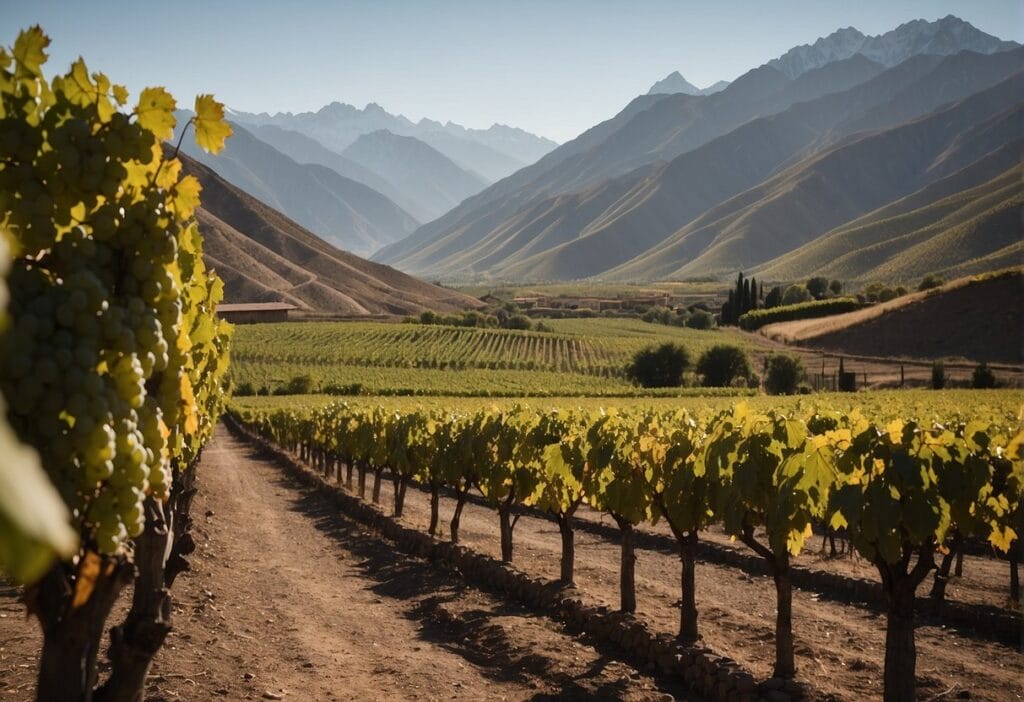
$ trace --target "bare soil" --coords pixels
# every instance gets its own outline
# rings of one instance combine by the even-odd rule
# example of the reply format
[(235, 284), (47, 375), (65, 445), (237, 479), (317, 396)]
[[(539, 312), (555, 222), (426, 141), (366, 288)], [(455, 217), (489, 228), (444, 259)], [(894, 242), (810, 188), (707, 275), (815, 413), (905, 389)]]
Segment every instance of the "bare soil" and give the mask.
[[(865, 603), (844, 603), (823, 598), (818, 594), (794, 589), (793, 613), (798, 679), (808, 684), (815, 699), (854, 700), (881, 700), (885, 639), (885, 614)], [(739, 662), (758, 679), (770, 678), (774, 659), (775, 590), (771, 577), (751, 576), (735, 568), (703, 562), (696, 569), (697, 604), (704, 646)], [(986, 700), (1024, 700), (1024, 650), (928, 622), (917, 628), (919, 700), (930, 700), (943, 692), (947, 698)], [(674, 550), (637, 548), (636, 578), (638, 615), (654, 632), (676, 633), (678, 629), (681, 565)], [(619, 600), (619, 546), (615, 541), (585, 529), (576, 529), (576, 583), (590, 604), (617, 608)], [(514, 531), (514, 566), (532, 575), (554, 580), (559, 577), (560, 535), (556, 523), (538, 517), (522, 516)], [(1001, 561), (967, 556), (963, 579), (953, 580), (947, 593), (954, 600), (1004, 606), (1008, 589), (1008, 566)], [(467, 503), (460, 526), (460, 543), (500, 559), (497, 512), (479, 504)], [(429, 522), (429, 497), (424, 491), (409, 489), (402, 524), (425, 530)], [(798, 563), (878, 580), (868, 564), (857, 560), (830, 561), (806, 555)], [(440, 502), (444, 537), (454, 508), (454, 500), (446, 497)], [(389, 481), (384, 481), (380, 499), (386, 511), (392, 498)], [(713, 534), (708, 537), (721, 544), (728, 544), (728, 536)], [(602, 520), (600, 514), (584, 512), (583, 519)], [(926, 580), (918, 594), (925, 594), (931, 580)], [(610, 517), (603, 522), (614, 527)]]
[[(673, 683), (635, 670), (545, 617), (477, 591), (453, 575), (395, 552), (390, 545), (342, 516), (310, 490), (289, 481), (277, 466), (219, 427), (199, 466), (200, 492), (195, 504), (197, 550), (191, 559), (193, 570), (181, 576), (175, 586), (174, 630), (156, 659), (145, 697), (151, 702), (179, 700), (554, 700), (695, 700)], [(16, 588), (0, 586), (0, 700), (34, 700), (35, 669), (41, 638), (35, 621), (26, 619)]]

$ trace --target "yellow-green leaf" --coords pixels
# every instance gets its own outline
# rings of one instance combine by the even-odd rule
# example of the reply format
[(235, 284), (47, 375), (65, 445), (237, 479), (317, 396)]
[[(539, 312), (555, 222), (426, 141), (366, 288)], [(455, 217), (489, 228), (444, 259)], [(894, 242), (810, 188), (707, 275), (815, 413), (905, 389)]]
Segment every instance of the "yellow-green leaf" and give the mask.
[(187, 175), (178, 182), (175, 188), (173, 199), (175, 208), (179, 216), (186, 219), (192, 217), (195, 210), (200, 204), (200, 195), (201, 187), (199, 182), (193, 175)]
[(152, 132), (158, 139), (163, 140), (172, 136), (176, 121), (173, 113), (176, 107), (176, 103), (173, 97), (163, 87), (145, 88), (141, 94), (135, 112), (139, 125)]
[(196, 133), (196, 143), (207, 152), (217, 153), (223, 148), (225, 140), (233, 133), (231, 127), (224, 118), (224, 107), (222, 103), (216, 101), (212, 95), (198, 95), (195, 100), (195, 116), (194, 121)]
[(16, 63), (16, 71), (18, 75), (29, 75), (41, 78), (41, 67), (48, 57), (44, 50), (50, 43), (50, 39), (42, 30), (40, 26), (36, 25), (20, 32), (15, 42), (13, 52)]

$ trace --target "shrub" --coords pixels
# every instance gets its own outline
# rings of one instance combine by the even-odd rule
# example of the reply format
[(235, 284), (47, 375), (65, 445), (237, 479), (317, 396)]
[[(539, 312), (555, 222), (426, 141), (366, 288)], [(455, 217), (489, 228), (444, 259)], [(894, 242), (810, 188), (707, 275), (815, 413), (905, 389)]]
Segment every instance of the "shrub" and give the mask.
[(755, 330), (765, 325), (780, 322), (820, 317), (847, 312), (859, 309), (862, 305), (857, 299), (844, 297), (779, 306), (768, 309), (753, 310), (743, 315), (739, 320), (739, 326), (746, 330)]
[(804, 369), (799, 358), (784, 354), (775, 354), (765, 359), (765, 386), (767, 393), (775, 395), (788, 394), (794, 394), (804, 376)]
[(626, 368), (626, 376), (644, 387), (676, 387), (682, 385), (683, 372), (689, 367), (691, 363), (688, 351), (680, 345), (671, 343), (666, 343), (656, 347), (650, 347), (637, 352), (632, 361)]
[(527, 316), (520, 314), (510, 316), (505, 324), (505, 328), (516, 330), (530, 330), (532, 327), (532, 322)]
[(703, 353), (698, 361), (696, 369), (703, 378), (702, 384), (706, 387), (729, 387), (736, 378), (748, 378), (751, 374), (751, 369), (745, 352), (739, 347), (728, 345), (716, 345)]
[(697, 310), (686, 319), (685, 325), (690, 328), (701, 330), (711, 329), (714, 325), (714, 317), (708, 312), (701, 310)]
[(829, 291), (833, 296), (837, 296), (841, 294), (843, 289), (843, 285), (841, 281), (837, 280), (832, 280), (829, 284)]
[(313, 378), (309, 375), (300, 375), (292, 378), (285, 387), (286, 392), (283, 394), (299, 395), (312, 393), (314, 386)]
[(936, 361), (932, 363), (931, 382), (932, 388), (937, 390), (945, 387), (947, 378), (945, 372), (943, 361)]
[(989, 389), (997, 387), (997, 382), (993, 372), (988, 366), (986, 362), (982, 362), (973, 370), (972, 381), (972, 387), (978, 389)]
[(782, 298), (785, 290), (780, 286), (774, 286), (765, 297), (764, 302), (764, 308), (771, 308), (776, 307), (782, 304)]
[(944, 284), (944, 279), (938, 275), (932, 274), (923, 278), (918, 287), (918, 291), (922, 291), (938, 287)]
[(828, 291), (829, 287), (829, 281), (826, 277), (813, 277), (807, 281), (806, 287), (808, 292), (816, 299), (822, 299)]
[(782, 295), (781, 305), (792, 305), (809, 301), (813, 298), (805, 285), (799, 284), (795, 284), (788, 287)]
[(252, 384), (248, 382), (240, 384), (236, 387), (233, 394), (239, 397), (248, 396), (252, 396), (256, 394), (256, 392)]

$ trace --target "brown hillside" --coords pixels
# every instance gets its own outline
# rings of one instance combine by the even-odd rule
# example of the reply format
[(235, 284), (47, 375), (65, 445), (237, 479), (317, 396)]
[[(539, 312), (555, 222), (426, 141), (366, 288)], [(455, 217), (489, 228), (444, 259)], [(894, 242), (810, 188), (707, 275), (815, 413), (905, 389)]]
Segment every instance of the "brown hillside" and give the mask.
[(282, 214), (228, 183), (210, 169), (179, 153), (185, 172), (195, 175), (201, 181), (203, 205), (196, 215), (204, 237), (207, 262), (225, 281), (225, 300), (231, 303), (281, 301), (297, 305), (304, 313), (316, 315), (395, 315), (416, 314), (427, 309), (446, 312), (479, 306), (474, 298), (415, 279), (388, 266), (373, 263), (330, 245)]
[(764, 327), (761, 332), (772, 338), (804, 346), (857, 355), (916, 358), (939, 358), (960, 357), (978, 361), (1024, 364), (1024, 270), (1016, 269), (993, 275), (955, 280), (937, 289), (909, 295), (870, 308), (827, 318), (777, 324)]

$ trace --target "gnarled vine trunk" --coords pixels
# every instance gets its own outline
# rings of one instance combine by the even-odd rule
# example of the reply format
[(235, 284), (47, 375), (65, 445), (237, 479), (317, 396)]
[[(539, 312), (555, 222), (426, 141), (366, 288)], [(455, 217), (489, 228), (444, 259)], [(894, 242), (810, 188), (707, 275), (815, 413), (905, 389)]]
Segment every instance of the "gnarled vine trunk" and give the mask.
[(898, 562), (889, 564), (879, 558), (874, 562), (881, 576), (887, 607), (887, 623), (885, 661), (883, 677), (884, 699), (888, 702), (914, 702), (916, 695), (916, 650), (914, 634), (914, 617), (915, 595), (917, 587), (934, 567), (934, 544), (930, 543), (917, 548), (917, 562), (912, 569), (908, 570), (913, 551), (907, 547)]
[(136, 541), (135, 557), (137, 572), (134, 587), (132, 606), (123, 624), (112, 629), (109, 656), (112, 668), (110, 677), (96, 693), (96, 702), (142, 702), (145, 682), (155, 656), (163, 644), (171, 628), (172, 599), (169, 592), (179, 574), (189, 569), (189, 564), (185, 557), (194, 551), (195, 546), (191, 531), (191, 507), (196, 491), (196, 470), (194, 466), (183, 472), (175, 466), (171, 494), (166, 505), (150, 498), (145, 501), (146, 525), (144, 532)]
[(430, 480), (430, 520), (428, 529), (428, 533), (432, 536), (436, 536), (439, 518), (439, 503), (440, 483), (436, 480)]
[[(131, 582), (134, 567), (123, 558), (111, 559), (89, 552), (72, 572), (70, 564), (56, 563), (38, 583), (27, 591), (27, 595), (32, 609), (38, 617), (43, 630), (43, 640), (37, 689), (37, 699), (55, 702), (91, 702), (97, 678), (96, 662), (107, 617), (120, 592)], [(94, 577), (91, 595), (83, 602), (75, 603), (76, 584)]]
[(450, 541), (454, 544), (458, 544), (459, 534), (458, 535), (462, 512), (469, 492), (470, 487), (468, 484), (464, 487), (458, 488), (456, 505), (450, 525)]
[(635, 578), (635, 565), (636, 559), (634, 543), (634, 527), (630, 521), (616, 514), (611, 513), (620, 530), (621, 545), (620, 560), (620, 611), (631, 613), (636, 611)]
[(563, 585), (569, 586), (574, 584), (574, 560), (575, 556), (574, 545), (574, 532), (572, 528), (572, 514), (562, 514), (557, 517), (561, 538), (560, 581)]

